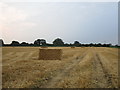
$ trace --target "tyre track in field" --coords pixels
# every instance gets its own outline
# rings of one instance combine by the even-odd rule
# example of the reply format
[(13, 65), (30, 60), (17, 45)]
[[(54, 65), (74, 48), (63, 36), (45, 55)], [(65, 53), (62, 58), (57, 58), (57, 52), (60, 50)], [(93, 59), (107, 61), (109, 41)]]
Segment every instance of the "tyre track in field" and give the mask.
[(89, 86), (91, 87), (98, 88), (105, 87), (106, 85), (106, 79), (104, 78), (104, 74), (102, 68), (101, 70), (101, 65), (99, 61), (96, 56), (96, 51), (95, 53), (93, 49), (92, 51), (92, 55), (93, 59), (92, 57), (93, 61), (92, 64), (93, 68), (91, 80), (91, 82)]
[[(101, 59), (102, 55), (101, 57), (98, 52), (94, 52), (94, 55), (96, 62), (97, 60), (100, 65), (101, 69), (103, 73), (102, 77), (103, 75), (102, 82), (103, 82), (105, 87), (108, 88), (115, 86), (114, 85), (113, 80), (112, 82), (112, 77), (110, 73), (109, 71), (108, 73), (108, 71), (103, 63)], [(103, 59), (103, 58), (102, 57), (102, 59)], [(98, 77), (98, 79), (99, 79), (99, 78)]]
[[(113, 74), (111, 69), (112, 69), (109, 64), (112, 62), (103, 62), (105, 61), (109, 61), (106, 57), (101, 54), (98, 54), (98, 58), (99, 57), (104, 68), (104, 72), (106, 73), (106, 77), (109, 83), (110, 83), (109, 87), (118, 88), (118, 82), (115, 81), (114, 74)], [(117, 76), (116, 79), (118, 79)]]
[(86, 56), (88, 52), (88, 50), (86, 51), (81, 55), (83, 56), (78, 57), (80, 56), (75, 57), (74, 60), (73, 60), (69, 63), (66, 65), (65, 65), (64, 69), (63, 67), (61, 71), (60, 69), (57, 73), (57, 75), (50, 80), (49, 80), (47, 84), (46, 82), (46, 84), (41, 86), (41, 88), (51, 88), (55, 87), (56, 83), (57, 83), (63, 79), (64, 77), (64, 76), (68, 75), (71, 70), (78, 64), (80, 63), (78, 62), (81, 62)]

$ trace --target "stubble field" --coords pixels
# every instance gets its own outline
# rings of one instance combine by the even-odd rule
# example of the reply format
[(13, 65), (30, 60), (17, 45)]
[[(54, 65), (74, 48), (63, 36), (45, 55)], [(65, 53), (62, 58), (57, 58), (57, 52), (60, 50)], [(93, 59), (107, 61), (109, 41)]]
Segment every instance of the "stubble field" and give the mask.
[(116, 48), (95, 47), (78, 47), (74, 48), (66, 47), (48, 47), (53, 49), (58, 48), (63, 50), (63, 53), (62, 60), (38, 60), (39, 50), (40, 47), (3, 47), (2, 50), (2, 82), (3, 88), (116, 88), (120, 86), (118, 82), (118, 49)]

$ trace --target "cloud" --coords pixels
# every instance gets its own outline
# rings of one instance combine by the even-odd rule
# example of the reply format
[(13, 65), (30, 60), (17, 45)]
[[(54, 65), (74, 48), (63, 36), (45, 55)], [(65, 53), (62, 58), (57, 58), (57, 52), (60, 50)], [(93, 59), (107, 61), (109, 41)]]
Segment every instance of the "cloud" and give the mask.
[(14, 22), (18, 21), (22, 21), (26, 19), (27, 17), (27, 15), (21, 10), (19, 10), (13, 7), (6, 5), (8, 4), (0, 3), (0, 14), (1, 12), (0, 17), (0, 22), (8, 24)]
[(25, 12), (23, 11), (25, 10), (21, 10), (17, 8), (11, 6), (5, 3), (0, 3), (0, 28), (2, 31), (3, 32), (6, 30), (16, 30), (21, 28), (28, 29), (36, 25), (35, 23), (34, 23), (26, 20), (31, 17), (29, 16), (31, 15), (29, 15)]

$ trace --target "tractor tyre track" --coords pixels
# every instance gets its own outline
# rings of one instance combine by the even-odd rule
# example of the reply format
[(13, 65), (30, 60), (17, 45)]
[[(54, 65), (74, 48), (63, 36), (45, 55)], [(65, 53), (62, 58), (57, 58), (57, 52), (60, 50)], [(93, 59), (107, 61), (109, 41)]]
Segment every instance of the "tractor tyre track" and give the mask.
[(73, 59), (72, 61), (73, 62), (71, 62), (64, 66), (66, 67), (62, 68), (62, 70), (60, 70), (56, 73), (58, 74), (50, 80), (48, 82), (46, 85), (40, 86), (43, 88), (51, 88), (56, 87), (56, 83), (57, 83), (62, 80), (64, 76), (69, 75), (69, 73), (78, 63), (79, 65), (79, 61), (80, 63), (83, 59), (83, 57), (84, 59), (87, 54), (88, 50), (86, 51), (81, 55), (83, 56), (78, 57), (80, 56), (75, 57), (74, 61)]
[(103, 62), (101, 60), (99, 53), (96, 53), (95, 55), (96, 61), (97, 59), (102, 69), (104, 76), (103, 80), (104, 79), (106, 79), (106, 83), (107, 83), (106, 87), (109, 88), (112, 86), (113, 86), (112, 78), (111, 75), (103, 64)]

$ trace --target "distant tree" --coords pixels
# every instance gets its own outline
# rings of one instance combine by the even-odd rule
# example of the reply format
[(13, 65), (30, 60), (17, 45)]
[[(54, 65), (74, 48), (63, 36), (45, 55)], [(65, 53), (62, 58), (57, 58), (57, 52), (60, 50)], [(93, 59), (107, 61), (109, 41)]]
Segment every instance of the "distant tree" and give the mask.
[(92, 43), (89, 44), (90, 48), (91, 47), (95, 45)]
[(52, 44), (46, 43), (46, 46), (55, 46)]
[(46, 40), (42, 39), (41, 40), (40, 42), (42, 46), (45, 46), (46, 44)]
[(81, 44), (77, 41), (75, 41), (73, 45), (76, 46), (80, 46)]
[(118, 45), (115, 45), (115, 47), (118, 47)]
[(88, 44), (83, 44), (83, 46), (87, 47), (91, 45)]
[(94, 46), (97, 47), (97, 44), (95, 42)]
[(34, 45), (38, 46), (43, 45), (43, 46), (46, 45), (46, 40), (42, 39), (38, 39), (34, 41)]
[(53, 41), (53, 45), (58, 46), (63, 46), (64, 44), (63, 40), (59, 38), (58, 38)]
[(36, 46), (38, 45), (38, 44), (36, 40), (34, 42), (35, 47)]
[(28, 46), (35, 46), (33, 45), (35, 44), (32, 43), (28, 44)]
[(65, 44), (63, 45), (67, 47), (71, 45), (67, 43), (65, 43)]
[(21, 44), (17, 41), (12, 41), (11, 46), (19, 46)]
[(4, 42), (1, 38), (0, 40), (0, 46), (3, 46), (4, 44)]
[(107, 47), (107, 44), (104, 44), (101, 46), (106, 47)]
[[(102, 47), (111, 47), (113, 45), (111, 44), (101, 44)], [(100, 46), (100, 45), (99, 44), (99, 46)]]
[(40, 39), (38, 39), (34, 41), (34, 45), (39, 46), (40, 46)]
[(70, 43), (69, 45), (72, 46), (74, 45)]
[(23, 42), (22, 41), (21, 46), (27, 46), (30, 45), (26, 42)]
[(98, 42), (97, 47), (101, 47), (102, 45), (103, 44), (99, 43)]
[(111, 44), (107, 44), (107, 47), (111, 47), (113, 45)]

